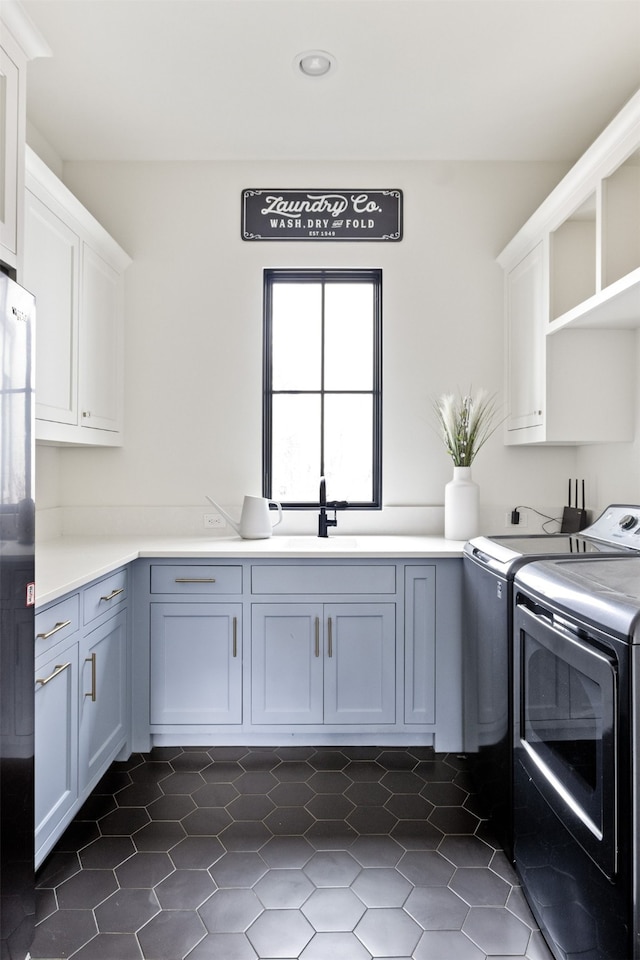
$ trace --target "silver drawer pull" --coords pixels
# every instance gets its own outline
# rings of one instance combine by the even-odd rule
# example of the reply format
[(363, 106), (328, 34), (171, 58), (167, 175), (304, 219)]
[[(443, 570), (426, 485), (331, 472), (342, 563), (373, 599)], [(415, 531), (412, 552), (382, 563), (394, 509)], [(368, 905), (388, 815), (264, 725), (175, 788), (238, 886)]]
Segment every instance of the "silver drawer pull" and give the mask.
[(333, 657), (333, 637), (332, 620), (330, 616), (328, 619), (328, 655), (330, 658)]
[(213, 578), (175, 578), (175, 583), (215, 583), (217, 579)]
[(237, 639), (238, 641), (237, 632), (237, 617), (233, 616), (233, 641), (232, 656), (236, 659), (238, 652)]
[(37, 678), (35, 682), (43, 686), (49, 683), (64, 671), (71, 666), (71, 662), (67, 662), (67, 663), (55, 666), (54, 670), (48, 677), (44, 678)]
[(113, 599), (124, 592), (124, 588), (115, 588), (109, 595), (105, 595), (100, 597), (100, 601), (109, 601)]
[(67, 621), (57, 622), (53, 628), (47, 632), (43, 633), (39, 633), (36, 635), (36, 639), (41, 639), (46, 640), (61, 630), (67, 627), (71, 624), (71, 620), (65, 620)]

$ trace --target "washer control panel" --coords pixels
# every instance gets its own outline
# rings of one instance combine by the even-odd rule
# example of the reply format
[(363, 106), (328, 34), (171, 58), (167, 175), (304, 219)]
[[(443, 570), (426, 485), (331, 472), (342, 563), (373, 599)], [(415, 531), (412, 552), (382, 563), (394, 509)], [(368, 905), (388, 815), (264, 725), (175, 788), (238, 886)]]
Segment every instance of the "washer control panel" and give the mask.
[(580, 533), (585, 536), (606, 542), (626, 547), (633, 550), (640, 550), (640, 505), (614, 504), (609, 506), (593, 524)]

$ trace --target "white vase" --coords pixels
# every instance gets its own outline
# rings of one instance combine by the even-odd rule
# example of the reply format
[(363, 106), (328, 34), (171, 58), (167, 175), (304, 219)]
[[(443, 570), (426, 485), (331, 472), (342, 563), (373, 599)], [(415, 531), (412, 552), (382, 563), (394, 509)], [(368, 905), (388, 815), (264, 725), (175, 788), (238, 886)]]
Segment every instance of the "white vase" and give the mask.
[(479, 534), (479, 486), (471, 479), (471, 467), (453, 466), (453, 479), (446, 484), (445, 489), (444, 518), (444, 534), (446, 539), (465, 541)]

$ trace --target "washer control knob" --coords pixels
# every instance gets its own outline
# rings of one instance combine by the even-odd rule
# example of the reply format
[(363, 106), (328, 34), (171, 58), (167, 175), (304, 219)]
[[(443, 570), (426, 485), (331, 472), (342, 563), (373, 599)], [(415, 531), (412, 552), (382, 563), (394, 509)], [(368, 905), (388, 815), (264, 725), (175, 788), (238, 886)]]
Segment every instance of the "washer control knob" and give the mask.
[(622, 530), (630, 530), (635, 527), (638, 521), (637, 517), (631, 514), (626, 514), (619, 520), (619, 525)]

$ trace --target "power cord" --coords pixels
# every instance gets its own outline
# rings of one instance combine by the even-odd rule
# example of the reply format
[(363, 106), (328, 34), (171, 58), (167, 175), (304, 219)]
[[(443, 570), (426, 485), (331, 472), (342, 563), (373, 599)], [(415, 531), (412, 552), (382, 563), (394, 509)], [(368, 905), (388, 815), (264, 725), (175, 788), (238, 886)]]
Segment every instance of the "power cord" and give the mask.
[(524, 509), (530, 510), (539, 516), (545, 518), (545, 522), (541, 526), (545, 534), (550, 534), (557, 531), (550, 531), (546, 528), (549, 523), (556, 523), (559, 527), (562, 522), (562, 518), (554, 518), (543, 513), (535, 508), (528, 505), (518, 505), (512, 512), (512, 523), (519, 523), (519, 510)]

